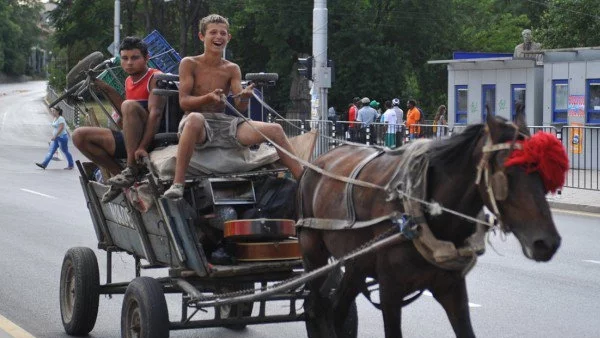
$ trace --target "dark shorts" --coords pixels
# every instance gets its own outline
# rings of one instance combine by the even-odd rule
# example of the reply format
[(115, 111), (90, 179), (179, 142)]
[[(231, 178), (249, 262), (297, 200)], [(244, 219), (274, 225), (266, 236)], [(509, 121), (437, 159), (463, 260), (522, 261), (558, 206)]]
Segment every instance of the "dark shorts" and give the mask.
[(112, 132), (115, 142), (114, 158), (118, 159), (122, 159), (127, 158), (127, 154), (124, 140), (122, 132), (112, 131)]

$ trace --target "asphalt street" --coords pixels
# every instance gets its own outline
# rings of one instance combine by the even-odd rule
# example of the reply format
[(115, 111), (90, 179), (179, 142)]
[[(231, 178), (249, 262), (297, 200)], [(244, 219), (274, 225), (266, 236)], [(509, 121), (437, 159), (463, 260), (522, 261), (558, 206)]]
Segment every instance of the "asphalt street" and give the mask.
[[(51, 132), (49, 115), (42, 100), (45, 90), (45, 82), (31, 82), (20, 84), (0, 85), (0, 315), (34, 336), (40, 338), (67, 337), (62, 328), (58, 297), (60, 270), (64, 254), (70, 247), (85, 246), (95, 249), (100, 265), (101, 281), (105, 281), (105, 252), (96, 249), (97, 243), (91, 220), (84, 201), (76, 171), (64, 171), (65, 161), (52, 161), (48, 170), (41, 170), (33, 164), (41, 160), (46, 153)], [(600, 337), (600, 252), (597, 244), (600, 240), (600, 216), (591, 214), (554, 211), (554, 219), (563, 238), (562, 247), (549, 263), (537, 263), (525, 258), (514, 236), (492, 235), (485, 254), (467, 278), (473, 326), (478, 337), (520, 337)], [(430, 296), (426, 295), (403, 310), (403, 330), (405, 337), (454, 337), (443, 309)], [(171, 337), (306, 337), (303, 323), (255, 325), (239, 332), (220, 328), (172, 332)], [(97, 324), (90, 337), (119, 337), (120, 317), (122, 296), (101, 297)], [(383, 333), (381, 314), (359, 296), (359, 337), (382, 337)], [(114, 281), (128, 281), (134, 277), (133, 259), (121, 253), (113, 258)], [(170, 316), (173, 321), (180, 311), (175, 296), (169, 296)], [(0, 326), (0, 338), (12, 336), (2, 331), (5, 327)], [(164, 269), (144, 274), (165, 275)], [(83, 157), (70, 145), (76, 159)]]

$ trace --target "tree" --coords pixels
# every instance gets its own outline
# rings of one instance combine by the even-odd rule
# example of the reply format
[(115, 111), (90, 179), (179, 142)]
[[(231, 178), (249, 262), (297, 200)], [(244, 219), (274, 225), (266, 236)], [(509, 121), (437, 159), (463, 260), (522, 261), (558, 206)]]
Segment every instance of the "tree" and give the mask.
[(0, 3), (0, 36), (0, 72), (4, 72), (11, 75), (21, 75), (27, 73), (27, 60), (31, 52), (31, 48), (39, 43), (40, 30), (37, 26), (40, 16), (40, 4), (32, 0), (5, 0)]
[(544, 48), (559, 48), (596, 46), (600, 45), (600, 37), (597, 33), (600, 28), (600, 21), (597, 13), (600, 13), (600, 2), (596, 0), (550, 0), (547, 10), (542, 17), (540, 30), (537, 32), (541, 42), (543, 43)]

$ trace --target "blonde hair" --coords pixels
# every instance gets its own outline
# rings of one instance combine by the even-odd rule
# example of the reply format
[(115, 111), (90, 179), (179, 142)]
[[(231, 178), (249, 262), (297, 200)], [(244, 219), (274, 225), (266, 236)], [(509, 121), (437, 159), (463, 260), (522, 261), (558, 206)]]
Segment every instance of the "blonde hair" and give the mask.
[(221, 24), (225, 24), (227, 28), (228, 32), (229, 30), (229, 24), (228, 20), (224, 17), (220, 15), (216, 14), (211, 14), (207, 16), (203, 18), (202, 18), (199, 24), (199, 28), (202, 35), (205, 35), (208, 24), (215, 23)]

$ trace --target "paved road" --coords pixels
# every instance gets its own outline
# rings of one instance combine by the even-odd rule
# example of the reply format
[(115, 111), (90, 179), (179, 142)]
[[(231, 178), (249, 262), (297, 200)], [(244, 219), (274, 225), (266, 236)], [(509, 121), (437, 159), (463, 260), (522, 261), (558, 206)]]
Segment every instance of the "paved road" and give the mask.
[[(67, 337), (62, 330), (58, 300), (58, 285), (63, 255), (69, 247), (78, 246), (96, 247), (95, 234), (83, 199), (76, 172), (62, 170), (64, 162), (52, 163), (49, 170), (43, 171), (32, 164), (44, 156), (50, 135), (49, 118), (41, 100), (45, 88), (43, 81), (17, 85), (0, 85), (0, 238), (0, 315), (38, 338)], [(600, 337), (600, 254), (597, 244), (600, 240), (600, 217), (556, 212), (555, 219), (563, 238), (563, 245), (551, 263), (536, 263), (526, 259), (512, 235), (504, 242), (498, 237), (491, 237), (496, 253), (490, 248), (467, 278), (469, 288), (473, 326), (479, 337)], [(403, 310), (403, 329), (406, 337), (454, 337), (442, 308), (428, 295)], [(241, 333), (224, 329), (172, 332), (171, 337), (306, 337), (302, 323), (253, 326)], [(110, 298), (101, 297), (98, 321), (91, 337), (120, 337), (119, 328), (122, 296)], [(383, 335), (381, 316), (360, 296), (359, 301), (359, 337), (379, 337)], [(133, 260), (125, 254), (113, 258), (115, 280), (129, 281), (133, 276)], [(105, 266), (103, 253), (98, 250), (102, 280)], [(171, 306), (171, 318), (175, 319), (179, 307)], [(0, 337), (11, 336), (1, 332), (6, 327), (0, 326)], [(76, 159), (82, 157), (74, 150)], [(175, 299), (170, 298), (170, 304), (174, 305)]]

